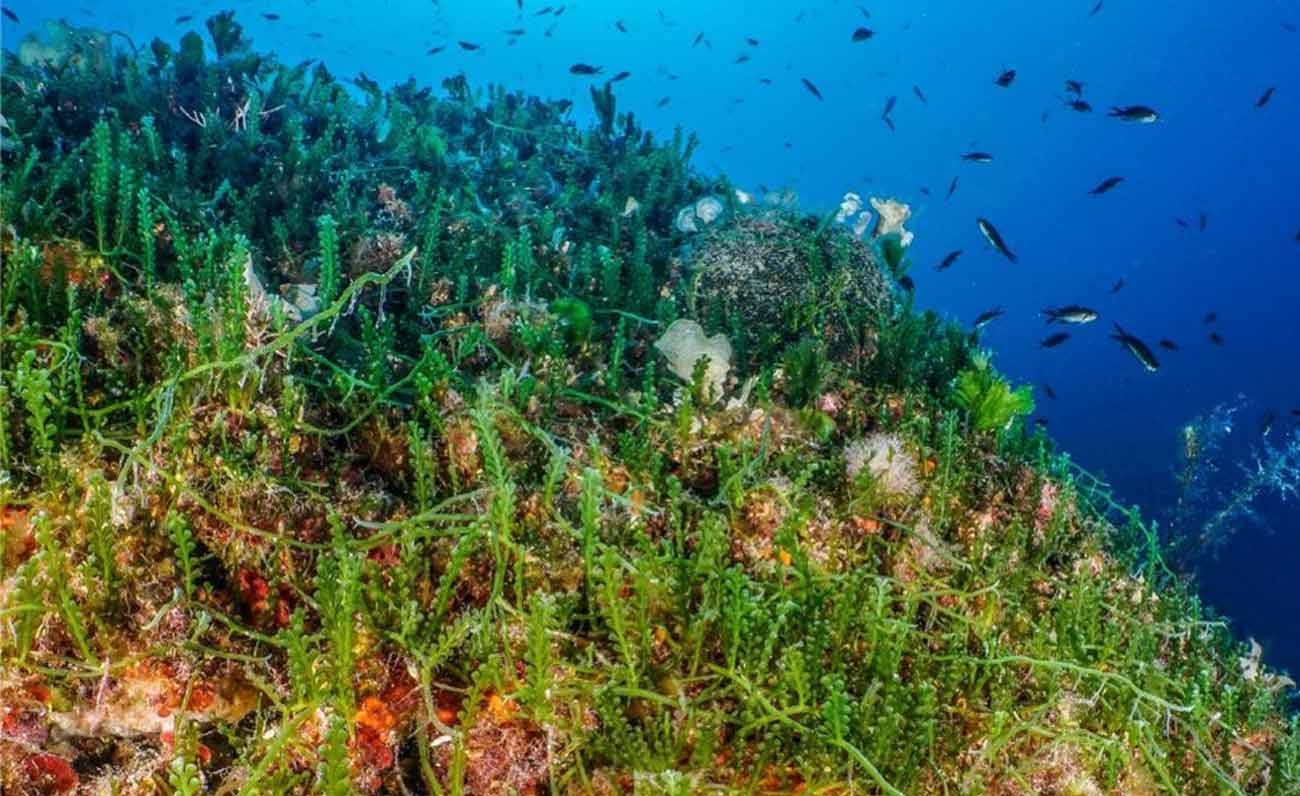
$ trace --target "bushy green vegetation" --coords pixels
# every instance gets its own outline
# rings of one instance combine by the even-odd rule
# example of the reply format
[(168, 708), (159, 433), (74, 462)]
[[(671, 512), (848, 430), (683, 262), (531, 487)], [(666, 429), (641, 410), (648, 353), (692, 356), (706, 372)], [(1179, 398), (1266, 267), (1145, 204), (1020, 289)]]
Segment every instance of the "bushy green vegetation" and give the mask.
[(1027, 386), (1013, 389), (1008, 382), (993, 370), (987, 353), (982, 352), (972, 356), (971, 365), (960, 372), (955, 379), (952, 392), (954, 404), (966, 411), (973, 428), (981, 432), (1000, 431), (1008, 429), (1015, 420), (1032, 412), (1034, 408), (1031, 389)]
[[(359, 76), (357, 100), (321, 66), (286, 66), (249, 46), (231, 15), (207, 22), (214, 60), (197, 32), (132, 54), (96, 31), (61, 29), (39, 63), (5, 54), (4, 272), (0, 303), (0, 783), (20, 794), (98, 787), (117, 793), (507, 793), (1290, 794), (1300, 785), (1300, 725), (1285, 716), (1281, 680), (1249, 657), (1182, 584), (1160, 575), (1154, 530), (1113, 510), (1104, 491), (1035, 441), (999, 432), (1027, 407), (952, 325), (901, 300), (846, 319), (836, 303), (774, 307), (799, 329), (757, 329), (722, 402), (667, 376), (652, 341), (690, 307), (691, 281), (672, 256), (695, 241), (672, 225), (678, 207), (720, 186), (689, 172), (690, 139), (659, 143), (616, 109), (612, 88), (594, 92), (600, 124), (578, 131), (561, 104), (447, 79), (442, 96), (410, 83), (386, 91)], [(732, 207), (741, 220), (791, 237), (780, 251), (816, 278), (830, 230)], [(853, 442), (886, 437), (889, 455), (847, 463)], [(856, 352), (844, 362), (825, 355), (825, 340)]]

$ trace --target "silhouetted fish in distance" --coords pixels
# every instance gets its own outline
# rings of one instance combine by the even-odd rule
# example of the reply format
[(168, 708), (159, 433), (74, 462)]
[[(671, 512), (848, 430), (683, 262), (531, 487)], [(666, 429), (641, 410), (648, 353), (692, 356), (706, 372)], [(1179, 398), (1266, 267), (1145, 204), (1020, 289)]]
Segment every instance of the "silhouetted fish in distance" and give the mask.
[(996, 307), (979, 314), (973, 322), (973, 327), (974, 331), (978, 332), (998, 317), (1002, 316), (1006, 312), (1000, 307)]
[(1158, 361), (1148, 346), (1141, 340), (1125, 331), (1119, 324), (1114, 324), (1115, 331), (1110, 337), (1121, 343), (1140, 364), (1149, 372), (1156, 372), (1160, 366)]
[(1114, 106), (1108, 116), (1128, 122), (1143, 124), (1150, 124), (1158, 121), (1159, 115), (1154, 109), (1141, 105), (1133, 105), (1129, 106)]
[(1101, 195), (1113, 189), (1126, 179), (1121, 176), (1113, 176), (1104, 180), (1089, 192), (1092, 195)]
[(1084, 324), (1096, 321), (1099, 317), (1099, 313), (1092, 309), (1078, 305), (1067, 305), (1059, 307), (1047, 307), (1040, 313), (1046, 318), (1048, 323)]
[(1011, 262), (1014, 263), (1018, 262), (1018, 257), (1011, 251), (998, 231), (991, 222), (983, 218), (977, 218), (977, 226), (982, 234), (994, 248)]
[(951, 267), (962, 254), (962, 250), (954, 250), (946, 255), (936, 267), (935, 271), (943, 271)]

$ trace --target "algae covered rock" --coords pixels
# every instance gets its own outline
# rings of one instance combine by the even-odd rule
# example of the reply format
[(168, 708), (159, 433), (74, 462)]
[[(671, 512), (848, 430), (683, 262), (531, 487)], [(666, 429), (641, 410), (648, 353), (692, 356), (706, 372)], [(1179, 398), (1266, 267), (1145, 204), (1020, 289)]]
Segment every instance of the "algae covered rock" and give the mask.
[(802, 337), (813, 336), (825, 342), (831, 357), (858, 361), (870, 358), (868, 343), (876, 314), (890, 300), (887, 283), (870, 245), (854, 238), (847, 230), (835, 227), (819, 228), (809, 221), (778, 212), (739, 216), (734, 223), (702, 232), (687, 261), (691, 282), (689, 296), (692, 314), (710, 328), (724, 329), (747, 358), (777, 350)]

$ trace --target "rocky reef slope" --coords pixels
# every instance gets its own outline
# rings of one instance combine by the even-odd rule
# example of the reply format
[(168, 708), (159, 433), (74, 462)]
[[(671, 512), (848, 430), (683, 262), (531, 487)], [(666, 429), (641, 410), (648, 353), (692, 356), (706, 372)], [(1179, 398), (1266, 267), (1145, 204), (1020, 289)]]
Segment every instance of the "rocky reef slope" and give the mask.
[(1030, 397), (1002, 379), (965, 331), (917, 309), (900, 287), (909, 235), (801, 213), (781, 196), (756, 199), (690, 169), (691, 137), (658, 142), (617, 106), (609, 84), (592, 92), (599, 123), (584, 131), (568, 121), (569, 105), (448, 78), (439, 93), (411, 82), (385, 90), (363, 76), (344, 84), (319, 64), (286, 65), (250, 46), (232, 15), (217, 15), (173, 45), (57, 24), (4, 58), (0, 363), (0, 782), (7, 793), (435, 794), (654, 793), (1071, 794), (1293, 794), (1300, 791), (1300, 726), (1284, 712), (1285, 680), (1263, 668), (1163, 565), (1153, 531), (1023, 425)]

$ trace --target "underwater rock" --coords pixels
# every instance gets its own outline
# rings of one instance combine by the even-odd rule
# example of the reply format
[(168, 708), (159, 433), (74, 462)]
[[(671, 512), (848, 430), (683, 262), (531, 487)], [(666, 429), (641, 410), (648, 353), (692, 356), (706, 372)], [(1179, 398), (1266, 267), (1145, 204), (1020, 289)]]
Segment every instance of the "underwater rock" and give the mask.
[(708, 400), (715, 401), (721, 397), (731, 365), (732, 347), (726, 336), (721, 334), (708, 337), (700, 323), (687, 319), (679, 319), (670, 326), (654, 345), (668, 360), (673, 373), (688, 383), (692, 381), (695, 365), (701, 357), (708, 357), (708, 362), (704, 375)]
[(906, 204), (893, 199), (880, 199), (872, 196), (869, 200), (872, 208), (877, 212), (877, 219), (872, 234), (873, 238), (891, 234), (898, 234), (901, 242), (904, 247), (910, 246), (914, 234), (904, 228), (904, 224), (910, 217), (910, 207)]
[[(860, 356), (853, 341), (866, 338), (850, 334), (850, 327), (864, 323), (888, 298), (888, 289), (871, 247), (836, 226), (821, 234), (780, 211), (765, 210), (752, 215), (743, 215), (702, 235), (685, 264), (693, 276), (692, 315), (713, 328), (742, 329), (747, 342), (778, 348), (814, 330), (828, 345), (831, 356)], [(746, 345), (747, 356), (761, 353)]]

